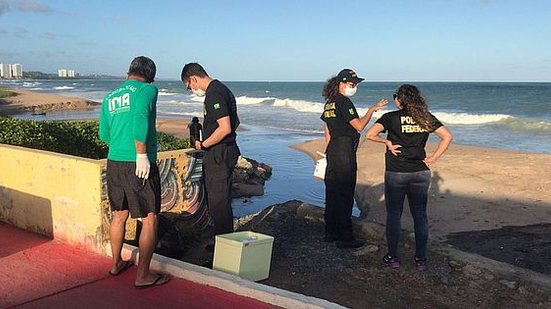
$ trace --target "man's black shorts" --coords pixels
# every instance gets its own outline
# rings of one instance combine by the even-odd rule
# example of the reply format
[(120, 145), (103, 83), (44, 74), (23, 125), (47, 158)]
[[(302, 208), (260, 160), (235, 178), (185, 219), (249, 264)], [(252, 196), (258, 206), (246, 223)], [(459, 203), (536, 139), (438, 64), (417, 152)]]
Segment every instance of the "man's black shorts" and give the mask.
[(124, 162), (107, 160), (107, 183), (108, 195), (112, 211), (130, 210), (129, 211), (132, 218), (142, 218), (147, 216), (147, 214), (152, 212), (156, 214), (160, 213), (161, 197), (160, 177), (158, 168), (156, 164), (152, 163), (148, 179), (145, 180), (136, 176), (135, 173), (136, 166), (135, 162)]

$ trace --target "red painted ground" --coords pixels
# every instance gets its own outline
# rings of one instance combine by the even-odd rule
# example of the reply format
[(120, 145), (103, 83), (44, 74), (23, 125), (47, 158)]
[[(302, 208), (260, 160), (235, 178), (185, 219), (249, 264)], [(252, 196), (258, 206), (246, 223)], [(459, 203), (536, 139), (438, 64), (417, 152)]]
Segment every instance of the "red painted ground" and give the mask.
[(58, 243), (4, 224), (0, 223), (0, 308), (17, 305), (21, 308), (186, 308), (272, 308), (274, 307), (250, 298), (243, 297), (214, 288), (174, 278), (165, 285), (141, 290), (135, 289), (133, 285), (136, 272), (136, 266), (115, 277), (107, 275), (110, 265), (110, 259), (81, 249)]

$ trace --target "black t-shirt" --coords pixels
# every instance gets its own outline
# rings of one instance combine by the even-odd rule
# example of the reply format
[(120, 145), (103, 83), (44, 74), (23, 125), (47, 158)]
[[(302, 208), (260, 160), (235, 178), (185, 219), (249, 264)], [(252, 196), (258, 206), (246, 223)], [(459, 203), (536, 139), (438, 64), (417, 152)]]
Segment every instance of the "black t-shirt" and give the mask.
[(396, 150), (401, 151), (396, 157), (387, 149), (385, 156), (386, 171), (403, 172), (415, 172), (429, 169), (423, 161), (426, 157), (425, 146), (430, 133), (442, 126), (442, 124), (435, 116), (431, 115), (433, 127), (433, 131), (429, 132), (424, 130), (416, 124), (406, 110), (402, 109), (396, 111), (390, 112), (383, 115), (376, 122), (381, 124), (384, 128), (384, 132), (388, 132), (386, 138), (394, 144), (402, 145)]
[(359, 134), (356, 129), (350, 125), (349, 121), (359, 117), (355, 107), (350, 99), (338, 93), (334, 100), (328, 100), (324, 106), (324, 111), (320, 118), (322, 120), (326, 123), (329, 131), (332, 138), (335, 137), (347, 136), (357, 138)]
[(204, 104), (204, 106), (203, 140), (207, 139), (218, 127), (217, 120), (224, 117), (229, 116), (230, 118), (232, 132), (223, 139), (220, 143), (228, 143), (235, 142), (236, 136), (235, 131), (239, 124), (239, 119), (237, 113), (236, 101), (234, 96), (232, 93), (224, 84), (217, 80), (212, 80), (206, 90)]

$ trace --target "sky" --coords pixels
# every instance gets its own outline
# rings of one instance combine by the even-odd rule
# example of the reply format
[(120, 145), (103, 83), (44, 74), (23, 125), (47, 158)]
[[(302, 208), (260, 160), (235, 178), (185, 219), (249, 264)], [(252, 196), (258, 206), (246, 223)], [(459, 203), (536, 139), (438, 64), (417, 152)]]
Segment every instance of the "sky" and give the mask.
[(81, 74), (104, 74), (120, 76), (125, 74), (133, 57), (143, 55), (153, 58), (157, 66), (157, 79), (179, 79), (182, 66), (188, 62), (200, 62), (212, 77), (228, 81), (322, 81), (336, 74), (341, 68), (352, 68), (362, 77), (374, 81), (551, 81), (551, 0), (442, 0), (392, 1), (350, 0), (346, 1), (274, 0), (193, 1), (21, 0), (0, 0), (0, 63), (22, 63), (24, 71), (56, 72), (60, 68), (74, 69)]

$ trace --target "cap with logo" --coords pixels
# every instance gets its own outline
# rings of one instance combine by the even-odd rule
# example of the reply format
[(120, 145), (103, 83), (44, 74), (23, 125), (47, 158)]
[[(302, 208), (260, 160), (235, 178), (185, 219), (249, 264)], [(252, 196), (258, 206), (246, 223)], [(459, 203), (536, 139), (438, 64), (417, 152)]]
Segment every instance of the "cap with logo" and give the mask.
[(351, 82), (357, 84), (363, 81), (364, 79), (357, 76), (357, 75), (353, 70), (349, 69), (343, 69), (338, 73), (337, 77), (340, 82)]

